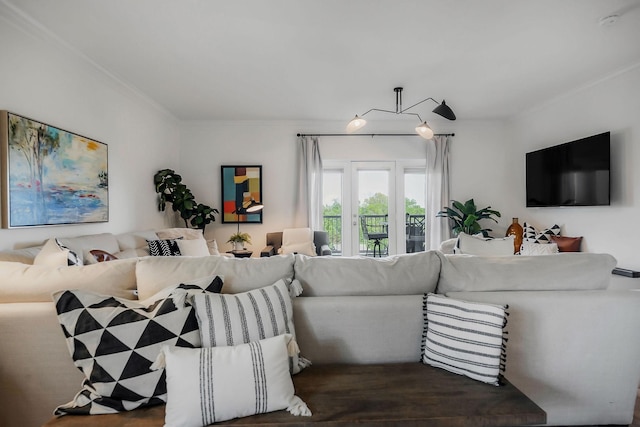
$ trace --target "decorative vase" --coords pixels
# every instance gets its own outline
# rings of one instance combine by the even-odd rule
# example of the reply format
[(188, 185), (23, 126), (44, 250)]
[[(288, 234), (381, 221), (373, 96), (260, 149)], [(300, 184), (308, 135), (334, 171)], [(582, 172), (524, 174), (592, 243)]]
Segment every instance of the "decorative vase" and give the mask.
[(512, 224), (508, 227), (506, 232), (506, 236), (514, 235), (514, 254), (518, 254), (520, 252), (520, 248), (522, 244), (523, 236), (523, 228), (518, 222), (518, 218), (512, 218)]
[(243, 242), (233, 242), (233, 246), (235, 251), (240, 251), (244, 249)]

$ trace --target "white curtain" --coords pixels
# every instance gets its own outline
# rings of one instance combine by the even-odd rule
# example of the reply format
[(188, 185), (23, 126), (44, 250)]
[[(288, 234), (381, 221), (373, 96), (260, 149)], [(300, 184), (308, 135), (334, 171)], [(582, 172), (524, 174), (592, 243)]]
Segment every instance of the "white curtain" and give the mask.
[(448, 218), (437, 218), (436, 215), (444, 206), (449, 206), (450, 202), (449, 175), (450, 171), (449, 158), (449, 154), (452, 138), (449, 136), (434, 136), (433, 140), (428, 140), (426, 146), (426, 210), (425, 217), (426, 232), (425, 241), (426, 249), (438, 249), (442, 241), (449, 239), (451, 235)]
[(313, 230), (323, 230), (322, 205), (322, 161), (319, 148), (319, 142), (317, 137), (302, 136), (298, 138), (297, 146), (298, 152), (298, 181), (295, 204), (295, 227), (309, 227)]

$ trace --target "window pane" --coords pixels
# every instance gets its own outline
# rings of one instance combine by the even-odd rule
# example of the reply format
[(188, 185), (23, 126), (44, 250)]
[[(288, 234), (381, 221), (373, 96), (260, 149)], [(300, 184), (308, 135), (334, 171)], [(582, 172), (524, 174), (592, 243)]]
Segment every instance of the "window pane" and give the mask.
[(327, 231), (329, 238), (329, 245), (333, 255), (340, 255), (342, 252), (342, 223), (343, 203), (342, 186), (343, 174), (341, 170), (323, 170), (323, 218), (324, 230)]
[(388, 224), (389, 202), (389, 170), (358, 170), (358, 199), (360, 222), (360, 228), (359, 249), (360, 254), (370, 256), (379, 256), (388, 254)]
[(404, 174), (405, 180), (404, 184), (405, 192), (406, 232), (406, 252), (409, 253), (413, 252), (424, 251), (425, 247), (425, 228), (426, 184), (424, 170), (416, 169), (417, 170), (407, 169)]

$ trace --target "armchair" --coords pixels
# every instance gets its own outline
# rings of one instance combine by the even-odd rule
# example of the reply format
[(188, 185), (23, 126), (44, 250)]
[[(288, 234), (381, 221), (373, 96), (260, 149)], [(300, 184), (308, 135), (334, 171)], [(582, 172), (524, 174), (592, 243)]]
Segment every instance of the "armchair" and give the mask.
[[(261, 250), (260, 257), (268, 257), (278, 254), (283, 242), (283, 232), (271, 232), (266, 234), (266, 247)], [(316, 255), (321, 256), (332, 254), (329, 244), (329, 239), (327, 231), (313, 231), (313, 242), (315, 246)]]

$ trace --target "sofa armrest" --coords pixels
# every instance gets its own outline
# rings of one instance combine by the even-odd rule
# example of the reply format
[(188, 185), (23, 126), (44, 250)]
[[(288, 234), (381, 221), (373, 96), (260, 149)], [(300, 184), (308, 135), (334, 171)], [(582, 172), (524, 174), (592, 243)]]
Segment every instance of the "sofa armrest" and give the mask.
[(319, 255), (324, 256), (328, 256), (332, 255), (332, 252), (329, 246), (325, 244), (321, 246), (319, 251)]
[(271, 245), (269, 245), (267, 246), (261, 250), (260, 256), (263, 257), (270, 257), (275, 255), (275, 250), (273, 246)]

